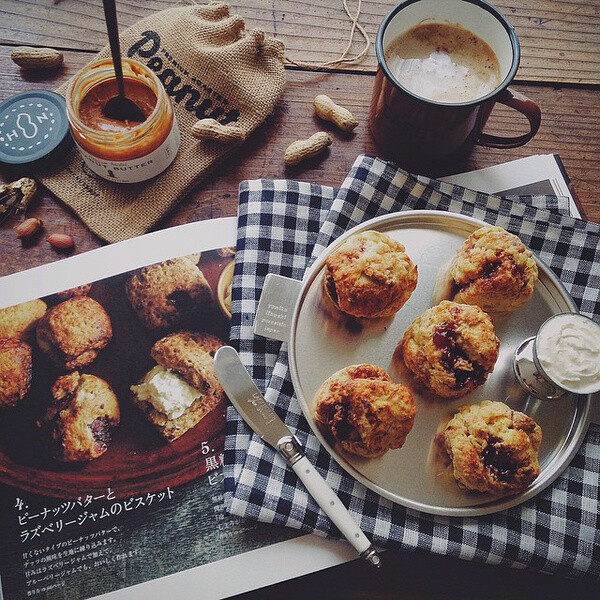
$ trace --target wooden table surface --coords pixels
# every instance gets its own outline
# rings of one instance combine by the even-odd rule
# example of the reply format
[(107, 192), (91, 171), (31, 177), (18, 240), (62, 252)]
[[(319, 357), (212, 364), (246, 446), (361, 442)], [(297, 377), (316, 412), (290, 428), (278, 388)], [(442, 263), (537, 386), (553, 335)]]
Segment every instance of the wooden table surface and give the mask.
[[(288, 177), (326, 185), (339, 185), (355, 159), (362, 152), (380, 154), (370, 136), (366, 123), (376, 61), (373, 43), (365, 57), (358, 63), (316, 71), (288, 64), (286, 89), (276, 110), (235, 155), (231, 156), (214, 174), (180, 202), (160, 226), (165, 227), (202, 219), (236, 215), (238, 183), (243, 179)], [(535, 100), (542, 107), (542, 125), (536, 137), (524, 147), (510, 150), (477, 149), (455, 171), (471, 170), (534, 154), (558, 153), (563, 160), (579, 202), (588, 220), (600, 220), (600, 0), (498, 0), (494, 2), (515, 26), (522, 49), (521, 65), (513, 87)], [(387, 552), (383, 569), (375, 573), (357, 561), (242, 596), (247, 599), (294, 598), (443, 598), (449, 600), (484, 594), (487, 599), (594, 597), (598, 587), (550, 576), (416, 553)], [(0, 101), (17, 92), (38, 88), (54, 89), (78, 71), (107, 41), (100, 0), (0, 0)], [(285, 42), (287, 57), (297, 62), (319, 63), (336, 59), (345, 48), (351, 23), (343, 11), (343, 0), (232, 0), (232, 11), (245, 17), (247, 29), (259, 28)], [(61, 259), (68, 255), (52, 249), (43, 235), (33, 244), (23, 244), (15, 235), (18, 219), (12, 218), (0, 227), (0, 276)], [(103, 245), (70, 211), (43, 189), (32, 203), (27, 215), (42, 218), (46, 232), (69, 233), (75, 240), (74, 254)], [(62, 69), (48, 74), (24, 72), (9, 59), (12, 47), (25, 44), (58, 48), (66, 55)], [(283, 153), (289, 143), (324, 128), (330, 131), (335, 141), (325, 155), (292, 169), (284, 168)], [(349, 108), (361, 122), (352, 136), (343, 135), (319, 121), (313, 114), (312, 99), (323, 92)], [(176, 4), (171, 0), (121, 0), (116, 4), (122, 28), (150, 13)], [(373, 41), (380, 21), (395, 3), (391, 0), (362, 0), (360, 21)], [(513, 135), (526, 126), (511, 111), (496, 108), (486, 130), (496, 134)], [(357, 34), (351, 51), (360, 52), (363, 39)], [(348, 0), (349, 9), (355, 11), (359, 0)], [(5, 182), (8, 176), (0, 169), (0, 178)]]

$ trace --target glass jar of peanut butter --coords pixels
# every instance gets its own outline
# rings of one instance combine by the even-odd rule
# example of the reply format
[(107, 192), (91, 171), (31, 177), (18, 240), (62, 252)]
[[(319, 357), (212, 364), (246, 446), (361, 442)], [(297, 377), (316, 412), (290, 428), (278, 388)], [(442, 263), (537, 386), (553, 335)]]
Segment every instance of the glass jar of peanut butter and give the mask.
[(88, 64), (78, 73), (68, 87), (66, 96), (67, 114), (72, 135), (88, 168), (104, 179), (119, 183), (134, 183), (147, 180), (163, 172), (173, 161), (179, 148), (180, 136), (172, 105), (165, 90), (156, 75), (144, 65), (136, 61), (122, 58), (125, 95), (138, 105), (145, 117), (143, 121), (123, 121), (109, 118), (102, 112), (109, 98), (117, 95), (117, 86), (112, 61), (108, 59)]

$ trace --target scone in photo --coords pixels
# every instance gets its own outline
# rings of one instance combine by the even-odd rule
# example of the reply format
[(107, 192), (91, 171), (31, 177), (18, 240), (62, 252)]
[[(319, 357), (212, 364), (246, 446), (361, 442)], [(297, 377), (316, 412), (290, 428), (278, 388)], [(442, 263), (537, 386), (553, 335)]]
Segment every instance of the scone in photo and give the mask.
[(168, 442), (173, 442), (199, 423), (202, 418), (224, 401), (225, 395), (214, 369), (213, 357), (217, 349), (223, 345), (222, 341), (212, 334), (196, 332), (181, 331), (161, 338), (152, 346), (151, 355), (157, 364), (144, 377), (140, 383), (131, 386), (134, 402), (160, 435)]

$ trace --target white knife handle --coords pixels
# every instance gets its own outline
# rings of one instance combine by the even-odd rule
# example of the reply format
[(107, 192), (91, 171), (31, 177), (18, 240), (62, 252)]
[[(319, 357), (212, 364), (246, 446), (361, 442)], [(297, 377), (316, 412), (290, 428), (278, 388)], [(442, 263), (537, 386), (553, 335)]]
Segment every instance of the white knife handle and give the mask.
[(310, 494), (343, 535), (347, 539), (363, 558), (376, 567), (380, 567), (380, 558), (375, 549), (357, 524), (341, 501), (332, 489), (300, 450), (295, 438), (281, 440), (279, 446), (280, 450), (294, 471), (305, 486)]

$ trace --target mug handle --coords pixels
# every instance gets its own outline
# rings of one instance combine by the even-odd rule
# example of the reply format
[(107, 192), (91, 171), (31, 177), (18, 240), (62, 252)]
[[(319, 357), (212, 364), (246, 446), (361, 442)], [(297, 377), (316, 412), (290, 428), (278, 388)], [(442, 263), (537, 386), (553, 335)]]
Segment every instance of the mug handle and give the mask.
[(514, 109), (521, 113), (528, 119), (530, 126), (530, 132), (519, 136), (509, 137), (497, 136), (483, 133), (477, 143), (480, 145), (495, 148), (515, 148), (523, 145), (532, 139), (539, 129), (541, 121), (541, 111), (538, 105), (533, 101), (524, 95), (507, 87), (496, 100), (498, 102)]

